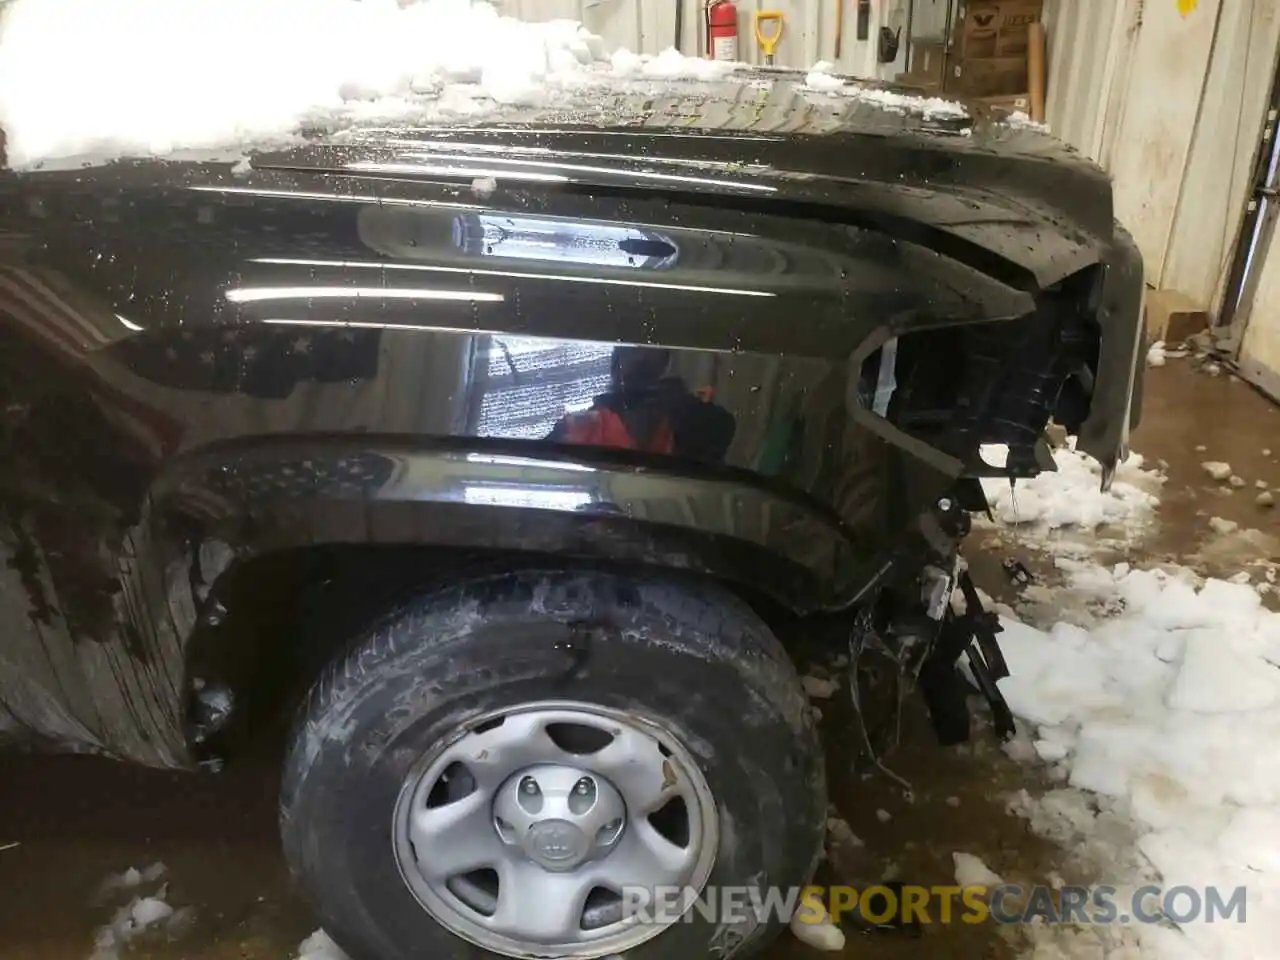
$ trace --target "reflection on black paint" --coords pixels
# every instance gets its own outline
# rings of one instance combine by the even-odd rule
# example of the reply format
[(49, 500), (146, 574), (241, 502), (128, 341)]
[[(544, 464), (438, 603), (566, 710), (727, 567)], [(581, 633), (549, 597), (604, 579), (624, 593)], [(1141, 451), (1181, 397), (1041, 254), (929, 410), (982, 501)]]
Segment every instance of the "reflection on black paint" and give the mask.
[(565, 411), (588, 407), (596, 395), (609, 388), (611, 347), (600, 344), (533, 338), (496, 336), (488, 339), (487, 348), (477, 351), (475, 380), (479, 384), (478, 417), (475, 431), (478, 436), (527, 439), (542, 439)]
[(612, 352), (609, 390), (595, 398), (589, 410), (567, 413), (554, 427), (547, 439), (564, 443), (637, 450), (709, 462), (722, 462), (737, 430), (734, 416), (708, 398), (695, 395), (679, 377), (666, 374), (672, 351), (646, 347), (618, 347)]
[(371, 379), (377, 375), (381, 330), (350, 328), (238, 326), (189, 329), (174, 334), (140, 337), (124, 341), (113, 348), (126, 366), (137, 375), (158, 384), (187, 390), (244, 394), (265, 399), (288, 397), (299, 382), (335, 383)]
[(6, 565), (17, 573), (29, 600), (28, 616), (35, 625), (51, 625), (56, 614), (40, 578), (40, 562), (36, 544), (21, 522), (14, 522), (10, 528), (14, 539), (13, 552)]
[(674, 266), (678, 258), (678, 248), (670, 238), (653, 231), (634, 226), (565, 219), (536, 218), (486, 212), (461, 215), (454, 220), (453, 239), (456, 247), (467, 254), (526, 260), (551, 261), (599, 267), (626, 267), (644, 269), (662, 269)]
[(227, 464), (216, 478), (216, 491), (253, 506), (259, 506), (280, 500), (298, 501), (311, 498), (334, 499), (358, 499), (374, 495), (391, 480), (397, 464), (390, 457), (374, 452), (362, 452), (336, 457), (313, 457), (259, 462), (245, 461)]

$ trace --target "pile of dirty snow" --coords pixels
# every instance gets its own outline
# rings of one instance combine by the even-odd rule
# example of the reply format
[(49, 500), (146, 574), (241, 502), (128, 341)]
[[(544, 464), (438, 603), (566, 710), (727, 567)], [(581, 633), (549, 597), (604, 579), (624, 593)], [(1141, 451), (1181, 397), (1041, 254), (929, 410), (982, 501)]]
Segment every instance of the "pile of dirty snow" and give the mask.
[[(672, 47), (655, 57), (618, 50), (608, 56), (602, 40), (572, 19), (530, 23), (504, 16), (480, 0), (127, 0), (11, 0), (0, 4), (0, 124), (7, 133), (8, 164), (16, 169), (58, 160), (164, 155), (290, 143), (303, 128), (326, 128), (354, 120), (427, 122), (476, 117), (503, 105), (551, 105), (572, 102), (565, 94), (609, 77), (659, 81), (721, 79), (742, 65), (684, 56)], [(909, 96), (850, 83), (831, 75), (831, 64), (819, 63), (807, 76), (808, 88), (867, 101), (894, 112), (919, 114), (928, 119), (968, 117), (964, 107), (946, 100)]]
[(13, 0), (0, 6), (0, 123), (6, 131), (9, 165), (19, 168), (46, 160), (85, 156), (164, 155), (179, 151), (287, 141), (303, 126), (346, 117), (469, 116), (502, 104), (539, 103), (556, 90), (580, 86), (600, 74), (662, 78), (715, 78), (734, 68), (669, 51), (654, 59), (619, 53), (609, 62), (602, 40), (571, 19), (532, 24), (499, 15), (491, 5), (464, 0), (430, 0), (402, 5), (395, 0)]
[(179, 935), (188, 928), (195, 916), (191, 907), (176, 909), (168, 902), (168, 885), (164, 880), (167, 871), (163, 863), (156, 863), (143, 870), (131, 867), (120, 874), (108, 877), (99, 888), (97, 900), (117, 903), (109, 922), (98, 929), (90, 960), (120, 960), (130, 952), (140, 938), (158, 936), (170, 939)]
[(1153, 570), (1066, 563), (1067, 588), (1109, 616), (1077, 618), (1088, 627), (1062, 621), (1044, 631), (1006, 618), (1000, 640), (1012, 674), (999, 685), (1015, 713), (1030, 730), (1029, 749), (1065, 786), (1036, 801), (1023, 793), (1014, 810), (1053, 840), (1091, 852), (1099, 882), (1123, 884), (1158, 874), (1163, 888), (1217, 886), (1227, 900), (1236, 887), (1247, 887), (1247, 922), (1186, 922), (1177, 937), (1167, 925), (1032, 933), (1050, 956), (1103, 956), (1150, 957), (1257, 958), (1274, 956), (1280, 937), (1280, 769), (1273, 752), (1280, 739), (1280, 615), (1266, 610), (1251, 586), (1217, 580), (1200, 581), (1186, 569)]
[(544, 85), (571, 78), (605, 56), (600, 40), (569, 20), (534, 25), (499, 16), (492, 7), (463, 0), (439, 0), (402, 7), (394, 0), (89, 0), (11, 0), (0, 28), (0, 123), (6, 128), (11, 165), (85, 153), (166, 154), (181, 148), (212, 148), (244, 142), (273, 141), (290, 134), (308, 121), (375, 101), (389, 115), (406, 108), (416, 93), (447, 94), (462, 112), (476, 98), (511, 104), (537, 98)]
[(1157, 367), (1164, 367), (1169, 359), (1177, 359), (1184, 358), (1190, 355), (1190, 351), (1183, 346), (1173, 350), (1164, 340), (1153, 342), (1147, 351), (1146, 362), (1148, 366)]
[[(1159, 472), (1145, 469), (1143, 456), (1134, 454), (1118, 466), (1112, 485), (1106, 492), (1101, 489), (1102, 471), (1096, 460), (1075, 449), (1075, 438), (1068, 438), (1067, 445), (1054, 451), (1057, 470), (1011, 484), (1004, 478), (984, 478), (982, 485), (994, 516), (998, 522), (1010, 525), (1024, 525), (1045, 530), (1073, 527), (1091, 531), (1103, 526), (1135, 527), (1149, 522), (1160, 500), (1155, 492), (1165, 480)], [(1007, 449), (983, 449), (984, 459), (995, 465), (1002, 465), (1001, 454), (1007, 455)]]
[(318, 929), (301, 942), (298, 948), (296, 960), (349, 960), (348, 956), (322, 929)]
[(623, 48), (613, 52), (610, 59), (613, 75), (620, 77), (642, 77), (648, 79), (693, 79), (709, 81), (721, 79), (740, 68), (738, 63), (685, 56), (671, 46), (655, 57), (636, 54)]

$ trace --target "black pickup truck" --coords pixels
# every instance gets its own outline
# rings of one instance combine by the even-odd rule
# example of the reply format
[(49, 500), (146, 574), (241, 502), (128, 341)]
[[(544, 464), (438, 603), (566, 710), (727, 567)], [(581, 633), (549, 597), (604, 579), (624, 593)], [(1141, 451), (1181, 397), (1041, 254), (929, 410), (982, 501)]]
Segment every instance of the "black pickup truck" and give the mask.
[[(820, 857), (826, 804), (822, 755), (788, 636), (823, 636), (854, 654), (873, 643), (922, 686), (936, 727), (951, 737), (964, 702), (959, 656), (998, 708), (999, 649), (977, 615), (948, 602), (964, 577), (958, 551), (972, 513), (986, 508), (978, 478), (1053, 469), (1042, 431), (1056, 420), (1111, 474), (1140, 411), (1142, 264), (1100, 169), (1039, 129), (983, 115), (934, 117), (849, 96), (813, 95), (796, 75), (778, 71), (648, 89), (602, 79), (567, 106), (497, 110), (481, 124), (311, 130), (297, 146), (227, 159), (122, 159), (0, 174), (0, 729), (51, 745), (167, 768), (227, 763), (273, 710), (297, 712), (282, 769), (281, 824), (288, 860), (330, 934), (357, 960), (466, 957), (685, 958), (747, 954), (767, 942), (779, 919), (642, 922), (626, 905), (636, 890), (801, 886)], [(987, 444), (1008, 448), (995, 467), (982, 457)]]

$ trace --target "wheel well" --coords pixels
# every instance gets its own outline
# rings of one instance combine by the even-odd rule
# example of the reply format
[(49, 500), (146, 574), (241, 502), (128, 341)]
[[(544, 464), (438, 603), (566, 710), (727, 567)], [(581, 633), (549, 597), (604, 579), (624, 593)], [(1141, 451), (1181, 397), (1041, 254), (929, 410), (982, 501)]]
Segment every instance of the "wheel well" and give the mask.
[[(528, 553), (492, 552), (428, 546), (336, 545), (285, 550), (237, 561), (218, 578), (211, 593), (213, 616), (205, 616), (188, 643), (185, 667), (184, 732), (193, 755), (200, 763), (217, 765), (261, 738), (286, 731), (300, 702), (327, 663), (385, 613), (423, 593), (462, 579), (524, 567), (562, 568), (575, 562), (562, 557)], [(774, 600), (742, 584), (722, 583), (749, 604), (780, 637), (796, 635), (797, 617)], [(694, 588), (712, 578), (685, 572), (592, 562), (590, 567), (689, 581)]]

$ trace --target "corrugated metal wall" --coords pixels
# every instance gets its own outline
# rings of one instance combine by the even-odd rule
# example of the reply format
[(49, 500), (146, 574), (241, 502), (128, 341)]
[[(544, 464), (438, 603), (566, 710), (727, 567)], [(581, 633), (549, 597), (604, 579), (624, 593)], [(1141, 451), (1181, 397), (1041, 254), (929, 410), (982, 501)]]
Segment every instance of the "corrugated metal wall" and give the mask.
[(1220, 309), (1224, 293), (1223, 285), (1250, 193), (1253, 168), (1268, 107), (1268, 98), (1280, 48), (1280, 13), (1274, 0), (1236, 0), (1224, 3), (1202, 95), (1202, 103), (1186, 164), (1180, 195), (1163, 260), (1162, 285), (1182, 291), (1216, 312)]
[(1049, 73), (1046, 98), (1046, 120), (1056, 135), (1091, 157), (1105, 163), (1109, 144), (1108, 117), (1114, 117), (1120, 94), (1126, 86), (1128, 55), (1141, 13), (1142, 0), (1047, 0), (1045, 12)]
[[(1146, 4), (1130, 57), (1131, 67), (1116, 127), (1114, 146), (1105, 159), (1115, 179), (1115, 204), (1117, 215), (1129, 227), (1145, 257), (1148, 280), (1158, 286), (1169, 286), (1163, 275), (1164, 258), (1180, 201), (1188, 159), (1197, 136), (1197, 124), (1203, 108), (1239, 114), (1240, 102), (1219, 99), (1211, 104), (1204, 99), (1206, 80), (1213, 55), (1220, 11), (1227, 10), (1230, 17), (1241, 9), (1240, 0), (1201, 0), (1195, 8), (1183, 14), (1174, 4)], [(1229, 169), (1219, 171), (1225, 182), (1232, 175)], [(1220, 190), (1220, 204), (1226, 201), (1226, 190)]]

